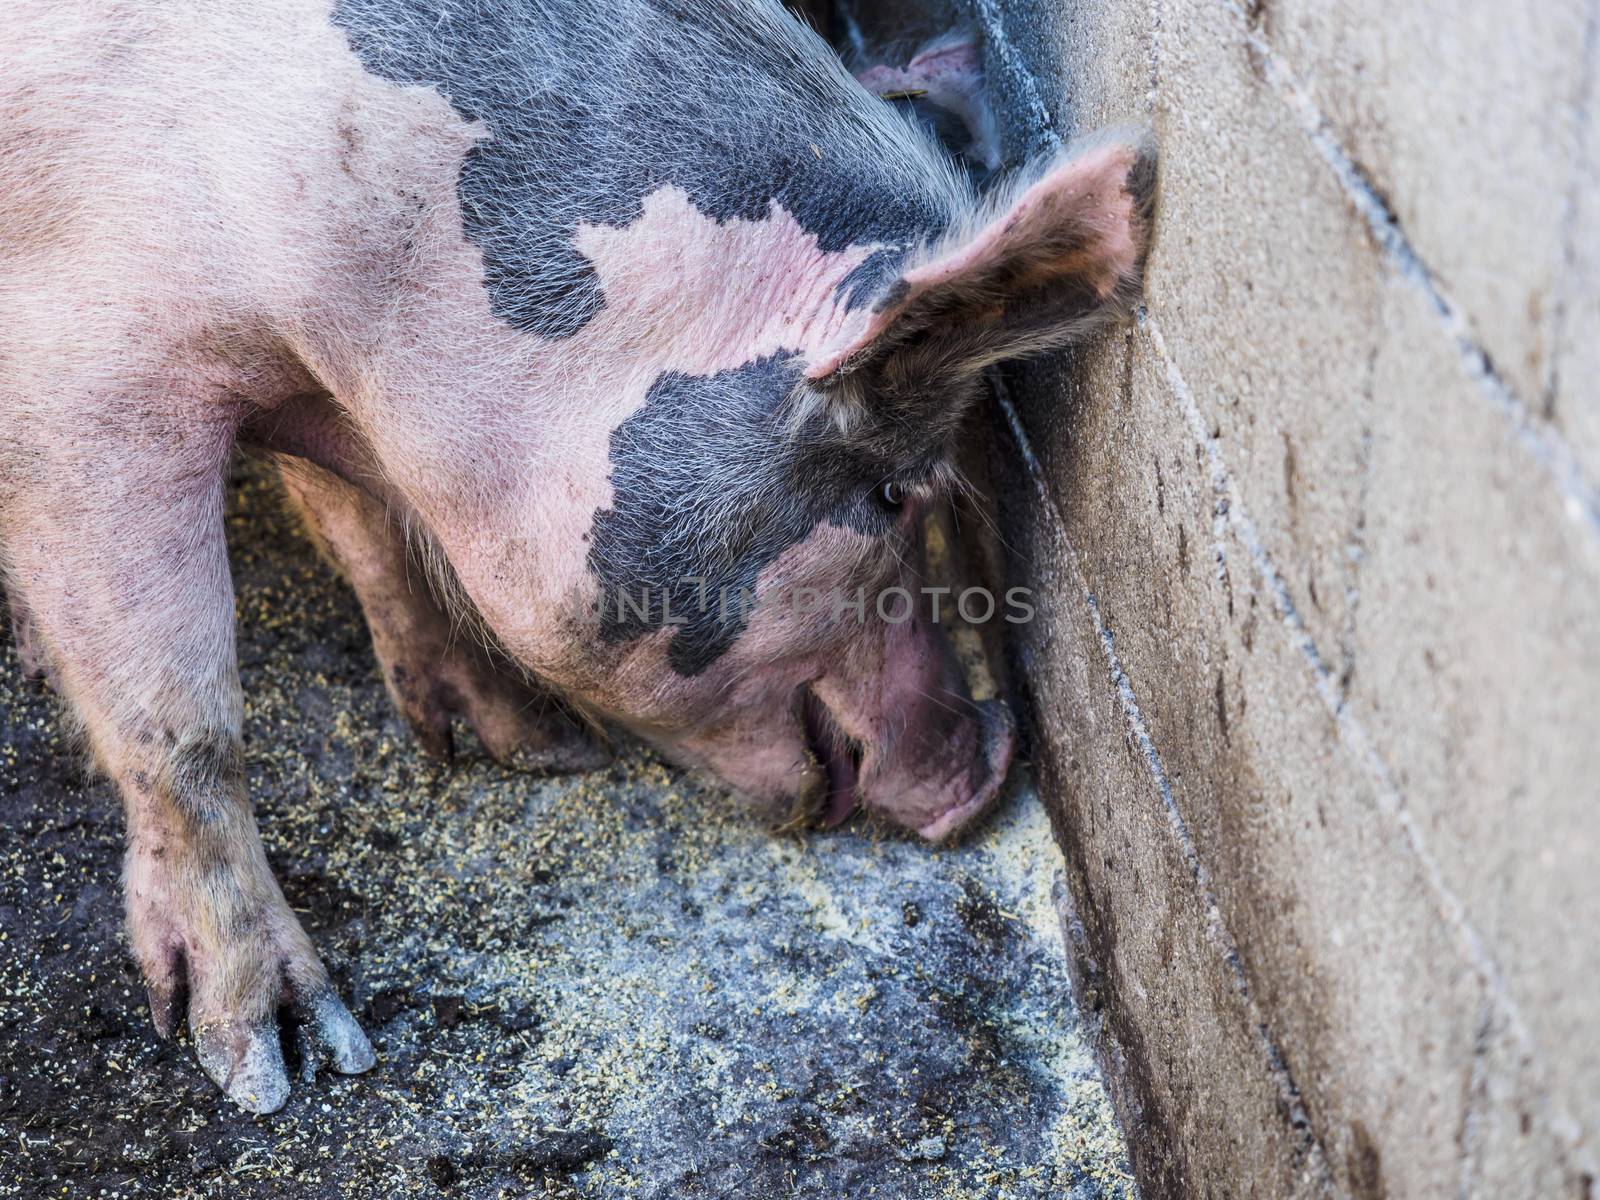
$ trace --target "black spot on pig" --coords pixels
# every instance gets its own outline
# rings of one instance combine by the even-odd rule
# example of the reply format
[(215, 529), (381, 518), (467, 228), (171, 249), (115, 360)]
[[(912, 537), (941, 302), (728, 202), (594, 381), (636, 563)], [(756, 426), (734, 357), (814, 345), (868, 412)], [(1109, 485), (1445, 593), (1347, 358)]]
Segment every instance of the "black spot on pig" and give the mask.
[(884, 303), (879, 298), (896, 289), (906, 286), (899, 276), (907, 251), (899, 246), (876, 250), (865, 259), (840, 282), (836, 291), (844, 296), (847, 310), (853, 311), (878, 301), (878, 308)]
[(666, 373), (655, 382), (641, 408), (613, 431), (610, 447), (613, 506), (595, 513), (587, 565), (602, 583), (601, 634), (607, 643), (624, 643), (670, 625), (677, 626), (668, 650), (669, 665), (684, 677), (701, 673), (733, 645), (747, 624), (748, 604), (760, 573), (825, 519), (872, 535), (887, 534), (891, 521), (871, 506), (874, 486), (887, 469), (852, 444), (827, 436), (831, 427), (820, 413), (808, 429), (792, 429), (786, 403), (801, 383), (801, 365), (796, 357), (778, 355), (706, 377)]
[(994, 178), (994, 171), (983, 163), (983, 149), (978, 132), (968, 126), (961, 114), (926, 97), (907, 93), (899, 95), (889, 94), (884, 99), (910, 116), (944, 147), (947, 153), (961, 162), (975, 186), (982, 189)]
[[(730, 648), (745, 630), (758, 576), (787, 550), (803, 541), (823, 522), (871, 537), (897, 538), (895, 517), (880, 500), (885, 479), (928, 480), (948, 456), (964, 407), (936, 389), (913, 388), (908, 394), (874, 393), (845, 434), (816, 395), (800, 409), (810, 414), (798, 424), (795, 415), (805, 384), (799, 356), (778, 354), (705, 377), (665, 372), (651, 387), (642, 406), (613, 431), (610, 440), (612, 507), (597, 510), (588, 537), (588, 567), (601, 584), (600, 630), (603, 641), (623, 644), (670, 625), (676, 628), (668, 649), (669, 664), (682, 676), (698, 675)], [(873, 563), (862, 562), (859, 577), (828, 579), (824, 585), (848, 597), (875, 579)]]
[(368, 71), (394, 82), (434, 87), (485, 133), (460, 168), (459, 191), (466, 236), (482, 251), (492, 310), (519, 330), (557, 339), (577, 333), (605, 304), (593, 267), (572, 244), (579, 222), (623, 227), (641, 216), (643, 198), (666, 184), (683, 188), (699, 211), (719, 219), (763, 219), (775, 199), (829, 251), (872, 241), (900, 246), (943, 229), (953, 200), (942, 192), (936, 149), (851, 81), (823, 43), (777, 9), (756, 5), (705, 6), (696, 0), (571, 0), (559, 5), (523, 0), (442, 8), (431, 0), (337, 0), (333, 18)]

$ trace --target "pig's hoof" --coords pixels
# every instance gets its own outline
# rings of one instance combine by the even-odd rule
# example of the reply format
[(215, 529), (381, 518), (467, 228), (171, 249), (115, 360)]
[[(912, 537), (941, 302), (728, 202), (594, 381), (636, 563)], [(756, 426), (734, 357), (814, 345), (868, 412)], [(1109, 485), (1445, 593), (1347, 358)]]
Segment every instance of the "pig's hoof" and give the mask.
[(360, 1074), (372, 1068), (376, 1061), (375, 1053), (366, 1035), (331, 987), (307, 1006), (312, 1018), (299, 1026), (297, 1033), (302, 1065), (302, 1079), (307, 1082), (313, 1078), (318, 1064), (325, 1062), (340, 1074)]
[[(275, 1112), (287, 1101), (290, 1090), (277, 1021), (271, 1016), (253, 1021), (221, 1019), (200, 1021), (191, 1026), (198, 1060), (203, 1070), (235, 1104), (247, 1111), (260, 1114)], [(331, 987), (318, 992), (310, 1001), (289, 1004), (302, 1063), (302, 1081), (311, 1081), (319, 1064), (325, 1064), (343, 1075), (367, 1072), (377, 1061), (369, 1040)]]
[(245, 1026), (223, 1022), (205, 1024), (193, 1030), (198, 1061), (205, 1072), (237, 1106), (249, 1112), (264, 1114), (277, 1111), (287, 1100), (290, 1090), (277, 1028), (272, 1024)]
[[(238, 903), (243, 887), (226, 888), (198, 904), (174, 902), (173, 894), (187, 894), (131, 854), (129, 936), (144, 973), (153, 1023), (160, 1037), (169, 1039), (186, 1016), (200, 1066), (236, 1105), (253, 1113), (270, 1113), (284, 1106), (290, 1090), (280, 1036), (279, 1015), (288, 1017), (307, 1079), (323, 1064), (346, 1075), (372, 1068), (376, 1058), (368, 1039), (335, 992), (311, 944), (281, 898), (257, 907)], [(263, 870), (256, 884), (277, 889)]]

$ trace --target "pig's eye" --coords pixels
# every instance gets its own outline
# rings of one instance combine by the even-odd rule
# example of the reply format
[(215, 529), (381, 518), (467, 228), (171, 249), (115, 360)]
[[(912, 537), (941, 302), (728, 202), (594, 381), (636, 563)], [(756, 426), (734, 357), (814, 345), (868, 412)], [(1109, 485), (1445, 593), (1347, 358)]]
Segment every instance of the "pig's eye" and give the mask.
[(906, 499), (905, 490), (902, 484), (894, 480), (890, 480), (881, 485), (878, 495), (881, 504), (886, 508), (892, 511), (900, 510)]

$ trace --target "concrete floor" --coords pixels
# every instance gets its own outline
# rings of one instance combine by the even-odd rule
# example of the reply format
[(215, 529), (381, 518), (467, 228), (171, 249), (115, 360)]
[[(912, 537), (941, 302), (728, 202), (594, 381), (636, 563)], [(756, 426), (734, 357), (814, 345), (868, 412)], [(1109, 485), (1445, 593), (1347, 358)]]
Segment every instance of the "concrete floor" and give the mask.
[(775, 837), (718, 794), (691, 786), (640, 748), (626, 748), (609, 770), (550, 782), (506, 772), (470, 750), (449, 770), (424, 760), (387, 704), (354, 602), (278, 512), (273, 485), (243, 470), (232, 520), (253, 793), (277, 874), (380, 1053), (371, 1075), (300, 1083), (283, 1113), (245, 1117), (219, 1098), (182, 1045), (158, 1043), (119, 933), (120, 819), (111, 789), (81, 776), (57, 729), (50, 697), (21, 680), (10, 644), (0, 641), (0, 1196), (511, 1196), (725, 1198), (1129, 1197), (1135, 1193), (1106, 1095), (1079, 1032), (1053, 900), (1060, 860), (1040, 806), (1024, 786), (961, 848), (939, 852), (857, 821), (837, 832)]

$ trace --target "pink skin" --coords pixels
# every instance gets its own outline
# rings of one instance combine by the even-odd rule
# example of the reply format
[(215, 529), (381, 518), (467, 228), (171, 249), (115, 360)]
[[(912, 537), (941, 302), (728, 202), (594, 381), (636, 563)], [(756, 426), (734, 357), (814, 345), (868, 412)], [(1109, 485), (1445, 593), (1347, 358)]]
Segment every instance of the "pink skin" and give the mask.
[[(873, 661), (933, 692), (902, 711), (932, 718), (947, 706), (968, 714), (968, 727), (951, 724), (944, 754), (899, 762), (899, 748), (916, 744), (867, 712), (871, 679), (841, 680), (829, 690), (845, 705), (834, 718), (867, 747), (853, 798), (905, 824), (949, 835), (998, 790), (1010, 752), (1010, 731), (983, 726), (960, 682), (931, 677), (916, 656), (940, 663), (950, 653), (936, 630), (915, 639), (888, 637), (874, 624), (819, 629), (782, 611), (758, 613), (750, 629), (717, 669), (689, 679), (676, 675), (666, 663), (666, 635), (656, 635), (601, 666), (585, 641), (542, 614), (578, 609), (571, 596), (591, 588), (582, 536), (593, 511), (611, 504), (607, 456), (610, 430), (637, 409), (651, 383), (665, 370), (708, 375), (782, 349), (822, 358), (838, 343), (861, 344), (872, 320), (864, 310), (848, 314), (834, 295), (839, 282), (875, 248), (860, 245), (829, 255), (775, 203), (765, 220), (718, 223), (696, 212), (681, 191), (665, 187), (647, 199), (640, 220), (625, 228), (583, 226), (577, 242), (595, 265), (608, 297), (618, 297), (579, 336), (538, 348), (538, 369), (584, 395), (584, 401), (547, 415), (544, 433), (526, 449), (550, 474), (517, 477), (484, 510), (464, 507), (465, 486), (420, 506), (475, 607), (508, 650), (593, 713), (620, 721), (687, 763), (702, 766), (769, 812), (782, 815), (815, 794), (822, 771), (806, 747), (796, 692), (807, 682), (825, 688), (817, 651), (855, 661)], [(888, 551), (840, 530), (821, 530), (770, 574), (765, 586), (835, 591), (862, 555), (887, 557)], [(975, 778), (951, 767), (946, 760), (959, 752), (988, 769)], [(445, 478), (461, 464), (450, 461), (435, 476)], [(684, 296), (685, 281), (696, 281), (701, 291)], [(551, 482), (563, 503), (549, 503)]]
[(1139, 152), (1132, 146), (1113, 144), (1092, 149), (1054, 169), (1024, 191), (1003, 219), (975, 235), (961, 250), (908, 272), (905, 280), (910, 286), (907, 305), (933, 288), (955, 281), (1007, 256), (1009, 247), (1026, 245), (1046, 238), (1049, 230), (1067, 218), (1088, 226), (1096, 240), (1081, 251), (1081, 267), (1073, 273), (1090, 281), (1102, 298), (1108, 298), (1119, 282), (1133, 273), (1143, 247), (1137, 235), (1133, 198), (1126, 192), (1126, 182)]
[(1007, 713), (998, 704), (980, 708), (971, 699), (946, 636), (922, 612), (904, 624), (880, 623), (871, 635), (882, 656), (877, 670), (848, 670), (822, 677), (815, 686), (818, 697), (848, 734), (866, 747), (857, 787), (868, 804), (933, 841), (952, 834), (984, 808), (1003, 784), (1014, 747), (1014, 729)]
[(970, 42), (961, 42), (917, 55), (905, 68), (897, 68), (879, 64), (858, 74), (857, 79), (863, 86), (880, 95), (893, 95), (898, 92), (939, 94), (941, 98), (952, 93), (967, 93), (982, 70), (977, 46)]
[(1024, 190), (1000, 219), (979, 230), (961, 246), (905, 272), (906, 290), (896, 303), (876, 311), (854, 338), (842, 340), (814, 362), (807, 374), (818, 380), (834, 375), (891, 332), (906, 313), (931, 294), (957, 285), (1007, 260), (1048, 236), (1051, 230), (1067, 220), (1082, 228), (1089, 238), (1070, 264), (1072, 275), (1087, 280), (1108, 304), (1127, 280), (1137, 278), (1146, 246), (1136, 202), (1125, 190), (1141, 151), (1133, 145), (1114, 143), (1093, 148), (1060, 164)]

